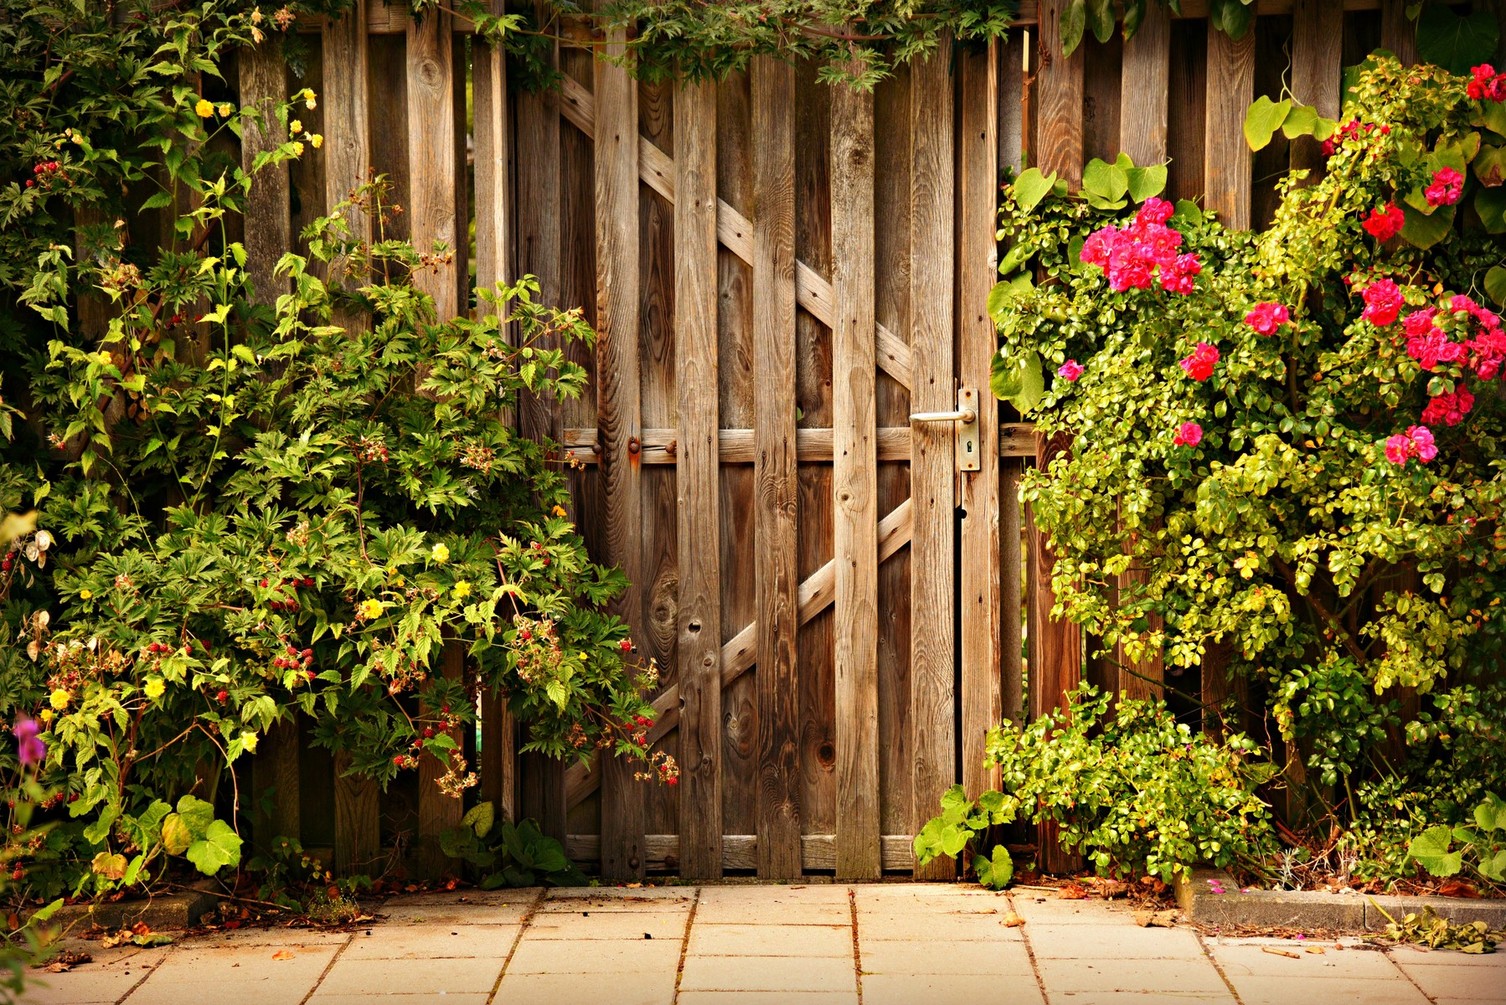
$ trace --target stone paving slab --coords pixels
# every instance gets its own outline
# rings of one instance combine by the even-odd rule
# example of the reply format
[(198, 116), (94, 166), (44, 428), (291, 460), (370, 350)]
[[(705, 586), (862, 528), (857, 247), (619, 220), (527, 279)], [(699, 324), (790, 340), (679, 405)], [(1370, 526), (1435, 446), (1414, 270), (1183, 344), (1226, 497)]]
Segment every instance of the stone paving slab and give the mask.
[(449, 1005), (758, 1005), (762, 1003), (825, 1005), (992, 1005), (1140, 1005), (1362, 1002), (1366, 1005), (1472, 1005), (1506, 1002), (1506, 953), (1477, 956), (1399, 946), (1382, 952), (1353, 938), (1274, 939), (1200, 933), (1188, 928), (1140, 928), (1125, 904), (1053, 899), (1037, 888), (998, 894), (960, 885), (895, 883), (880, 885), (653, 887), (443, 893), (399, 898), (378, 906), (383, 918), (343, 931), (245, 930), (185, 939), (177, 945), (149, 950), (81, 943), (97, 959), (66, 974), (41, 975), (22, 1000), (27, 1005), (189, 1005), (202, 1001), (241, 1001), (272, 1005), (417, 1005), (439, 1001)]

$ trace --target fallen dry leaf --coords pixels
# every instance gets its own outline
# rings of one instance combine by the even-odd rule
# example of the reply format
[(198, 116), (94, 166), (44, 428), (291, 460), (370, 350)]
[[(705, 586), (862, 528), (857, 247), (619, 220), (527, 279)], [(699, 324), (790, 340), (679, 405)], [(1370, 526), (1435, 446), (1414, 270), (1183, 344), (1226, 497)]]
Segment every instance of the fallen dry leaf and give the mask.
[(1281, 956), (1293, 959), (1301, 959), (1301, 954), (1275, 947), (1269, 946), (1263, 946), (1262, 951), (1269, 954)]
[(1023, 926), (1026, 922), (1018, 913), (1011, 911), (1004, 918), (1002, 923), (1004, 927), (1011, 928)]
[(274, 953), (272, 957), (273, 961), (280, 961), (294, 959), (296, 954), (291, 951), (283, 949)]
[(1058, 899), (1066, 899), (1070, 900), (1081, 899), (1086, 899), (1087, 893), (1083, 886), (1074, 882), (1069, 882), (1058, 888), (1057, 895)]
[(1311, 954), (1317, 954), (1321, 955), (1326, 953), (1326, 948), (1322, 946), (1306, 946), (1306, 951)]
[(1173, 927), (1177, 924), (1178, 912), (1174, 909), (1165, 909), (1163, 910), (1142, 910), (1134, 912), (1134, 920), (1140, 927)]

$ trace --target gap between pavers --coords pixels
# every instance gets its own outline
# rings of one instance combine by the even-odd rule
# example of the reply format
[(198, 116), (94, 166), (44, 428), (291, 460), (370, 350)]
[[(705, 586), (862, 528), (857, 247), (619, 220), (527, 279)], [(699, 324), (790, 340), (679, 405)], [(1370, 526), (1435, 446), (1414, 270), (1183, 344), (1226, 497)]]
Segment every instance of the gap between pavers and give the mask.
[(1095, 961), (1076, 959), (1036, 958), (1036, 966), (1048, 995), (1054, 1002), (1059, 994), (1123, 992), (1229, 997), (1228, 987), (1211, 962), (1200, 954), (1195, 959), (1165, 960), (1123, 959)]
[(850, 954), (844, 957), (686, 956), (679, 983), (679, 991), (760, 991), (770, 992), (835, 991), (856, 993), (857, 977), (853, 958)]
[(1295, 986), (1290, 978), (1262, 976), (1231, 976), (1230, 980), (1244, 1005), (1290, 1005), (1297, 998), (1315, 1003), (1352, 1002), (1368, 1005), (1430, 1005), (1429, 999), (1401, 975), (1389, 979), (1339, 978), (1310, 978)]

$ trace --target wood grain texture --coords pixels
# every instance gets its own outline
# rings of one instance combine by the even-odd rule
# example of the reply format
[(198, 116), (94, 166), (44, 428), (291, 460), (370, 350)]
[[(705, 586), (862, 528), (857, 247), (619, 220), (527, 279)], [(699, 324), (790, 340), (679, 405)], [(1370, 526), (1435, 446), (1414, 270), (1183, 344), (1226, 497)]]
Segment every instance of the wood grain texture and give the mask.
[(275, 723), (264, 735), (252, 760), (251, 779), (257, 802), (269, 792), (274, 796), (270, 813), (265, 816), (257, 814), (254, 819), (254, 847), (263, 854), (271, 851), (273, 839), (284, 836), (302, 840), (301, 813), (299, 794), (300, 742), (298, 721), (292, 718)]
[(1063, 57), (1059, 23), (1061, 11), (1069, 0), (1042, 0), (1040, 29), (1037, 33), (1036, 72), (1037, 102), (1035, 156), (1043, 171), (1056, 171), (1074, 187), (1080, 184), (1084, 157), (1083, 129), (1084, 47), (1080, 45), (1071, 57)]
[[(954, 710), (956, 661), (955, 514), (955, 462), (952, 424), (946, 423), (915, 424), (911, 471), (914, 524), (912, 544), (911, 718), (914, 738), (913, 827), (932, 816), (944, 791), (957, 781)], [(943, 45), (939, 54), (912, 64), (911, 117), (912, 136), (910, 302), (914, 376), (911, 407), (917, 411), (954, 409), (954, 151), (952, 117), (937, 112), (954, 104), (949, 47)], [(946, 879), (956, 875), (952, 859), (940, 858), (916, 869), (916, 878)]]
[(462, 308), (461, 285), (464, 229), (457, 218), (457, 138), (454, 107), (455, 69), (449, 12), (435, 9), (408, 25), (405, 67), (409, 170), (409, 200), (407, 208), (412, 242), (420, 254), (432, 254), (436, 241), (448, 248), (448, 258), (436, 256), (433, 267), (416, 272), (413, 284), (434, 299), (437, 318), (443, 320), (456, 316)]
[(1022, 535), (1022, 506), (1020, 490), (1024, 467), (1023, 459), (1012, 458), (1001, 463), (1000, 486), (1001, 654), (1000, 661), (1001, 683), (1001, 718), (1020, 724), (1026, 721), (1027, 715), (1024, 703), (1024, 629), (1026, 621), (1023, 597), (1025, 562), (1025, 544)]
[(834, 258), (832, 285), (835, 304), (833, 338), (834, 479), (835, 628), (836, 872), (838, 878), (877, 878), (881, 873), (879, 849), (878, 704), (878, 652), (877, 463), (875, 407), (876, 349), (874, 270), (874, 144), (872, 95), (839, 86), (832, 89), (831, 200), (832, 244), (844, 252)]
[[(505, 52), (477, 39), (472, 50), (476, 279), (477, 289), (491, 289), (496, 283), (511, 281), (509, 204), (510, 132)], [(502, 13), (504, 5), (502, 0), (491, 0), (492, 13)]]
[(362, 873), (372, 874), (379, 871), (380, 847), (380, 789), (373, 780), (353, 774), (349, 756), (342, 753), (335, 756), (334, 811), (334, 870), (337, 875), (347, 876)]
[(480, 703), (481, 729), (481, 745), (477, 766), (480, 777), (480, 793), (483, 800), (490, 802), (506, 820), (517, 821), (519, 808), (517, 796), (518, 768), (516, 723), (504, 699), (498, 692), (489, 689), (483, 692)]
[[(512, 249), (519, 273), (538, 277), (540, 303), (561, 306), (562, 259), (561, 216), (563, 211), (561, 187), (561, 151), (559, 95), (553, 87), (519, 92), (515, 99), (516, 154), (514, 175), (516, 215)], [(519, 402), (519, 431), (530, 439), (557, 438), (561, 427), (558, 411), (549, 401), (525, 394)], [(557, 62), (557, 47), (547, 61), (551, 66)]]
[(1029, 99), (1025, 81), (1024, 61), (1026, 54), (1026, 40), (1023, 33), (1011, 32), (1007, 38), (995, 44), (994, 48), (998, 56), (997, 84), (998, 90), (996, 100), (998, 115), (997, 133), (998, 145), (997, 162), (1001, 169), (1007, 169), (1017, 172), (1023, 169), (1023, 155), (1026, 148), (1033, 145), (1024, 132), (1025, 106)]
[(1251, 225), (1252, 155), (1242, 133), (1245, 111), (1253, 101), (1255, 32), (1249, 30), (1242, 39), (1234, 40), (1210, 25), (1207, 30), (1207, 81), (1205, 115), (1204, 193), (1207, 207), (1217, 212), (1223, 224), (1231, 229), (1248, 229)]
[(675, 228), (675, 324), (679, 426), (676, 476), (679, 559), (678, 632), (678, 681), (682, 710), (680, 718), (680, 875), (693, 879), (716, 878), (722, 872), (722, 717), (721, 696), (720, 535), (716, 198), (716, 95), (714, 85), (703, 83), (682, 88), (675, 94), (673, 111), (677, 146)]
[[(1324, 0), (1294, 0), (1291, 47), (1291, 96), (1295, 101), (1315, 107), (1320, 116), (1338, 119), (1342, 86), (1343, 30), (1343, 10)], [(1320, 145), (1310, 137), (1299, 137), (1292, 144), (1290, 153), (1292, 168), (1320, 170), (1323, 162)]]
[(1379, 5), (1381, 21), (1381, 46), (1393, 52), (1404, 65), (1411, 65), (1417, 63), (1416, 44), (1416, 23), (1407, 17), (1408, 0), (1380, 0)]
[(1171, 59), (1169, 79), (1169, 107), (1177, 109), (1177, 114), (1170, 117), (1168, 127), (1168, 182), (1166, 198), (1170, 200), (1190, 199), (1202, 201), (1204, 187), (1203, 173), (1205, 136), (1204, 109), (1207, 97), (1206, 28), (1199, 22), (1176, 20), (1171, 27)]
[(1168, 10), (1160, 4), (1149, 3), (1143, 21), (1133, 37), (1123, 45), (1122, 80), (1119, 122), (1120, 148), (1139, 166), (1163, 163), (1168, 157), (1168, 128), (1171, 24)]
[[(336, 109), (338, 113), (329, 117), (324, 134), (324, 190), (325, 212), (350, 198), (358, 187), (369, 180), (371, 173), (371, 130), (368, 84), (370, 69), (367, 33), (363, 30), (367, 0), (357, 0), (343, 17), (326, 21), (323, 28), (324, 76), (322, 99), (326, 107)], [(370, 217), (353, 205), (343, 212), (353, 240), (366, 243), (371, 237)], [(370, 323), (363, 312), (337, 310), (331, 321), (350, 330)], [(338, 261), (331, 264), (331, 275), (349, 268), (348, 263)], [(351, 276), (352, 281), (361, 282), (364, 276)]]
[(972, 797), (991, 785), (991, 774), (983, 768), (985, 732), (999, 723), (1002, 707), (1000, 683), (1002, 594), (1000, 537), (999, 402), (989, 391), (990, 366), (997, 351), (998, 335), (987, 310), (987, 297), (997, 277), (995, 242), (997, 127), (997, 58), (990, 48), (960, 54), (960, 104), (956, 224), (959, 261), (957, 279), (958, 355), (957, 370), (961, 385), (979, 391), (979, 470), (959, 473), (962, 511), (960, 546), (961, 773), (963, 785)]
[[(439, 781), (449, 772), (449, 767), (433, 754), (426, 753), (419, 755), (418, 826), (412, 859), (414, 875), (421, 878), (437, 878), (453, 868), (453, 864), (439, 846), (440, 835), (446, 830), (459, 826), (465, 808), (460, 795), (450, 796), (440, 788)], [(457, 681), (462, 677), (465, 657), (464, 647), (451, 641), (444, 648), (439, 658), (441, 673), (446, 680)], [(451, 756), (464, 750), (462, 729), (457, 726), (447, 731), (458, 746)], [(423, 715), (428, 718), (437, 715), (438, 710), (424, 707)]]
[(789, 879), (800, 875), (799, 732), (798, 681), (797, 459), (795, 429), (794, 70), (767, 57), (756, 59), (750, 70), (753, 148), (753, 264), (755, 408), (755, 542), (762, 559), (757, 568), (758, 625), (756, 649), (759, 728), (758, 871), (764, 879)]
[[(1080, 683), (1083, 663), (1083, 641), (1079, 627), (1066, 619), (1056, 620), (1049, 616), (1056, 599), (1050, 583), (1055, 559), (1043, 532), (1031, 520), (1029, 528), (1031, 557), (1030, 578), (1032, 583), (1029, 632), (1030, 644), (1031, 718), (1037, 718), (1065, 704), (1065, 695)], [(1039, 861), (1044, 872), (1057, 873), (1073, 871), (1081, 866), (1080, 856), (1064, 852), (1057, 841), (1055, 824), (1047, 822), (1038, 826)], [(1070, 441), (1062, 434), (1050, 439), (1038, 434), (1036, 466), (1045, 470), (1056, 457), (1069, 453)]]
[[(602, 467), (606, 501), (606, 559), (623, 570), (631, 584), (616, 603), (616, 610), (636, 634), (644, 627), (643, 585), (644, 581), (642, 481), (638, 456), (640, 439), (640, 277), (637, 85), (622, 68), (600, 60), (594, 65), (597, 120), (595, 157), (598, 397), (598, 425), (602, 439)], [(613, 758), (603, 765), (602, 812), (602, 876), (616, 881), (643, 877), (643, 796), (632, 776), (632, 766)], [(609, 42), (619, 48), (624, 38), (618, 31)]]
[[(274, 276), (274, 267), (284, 253), (293, 248), (289, 173), (286, 165), (278, 164), (259, 171), (245, 201), (243, 242), (247, 255), (247, 272), (254, 288), (256, 302), (273, 307), (279, 295), (288, 291), (288, 279)], [(238, 56), (240, 96), (243, 109), (255, 109), (262, 118), (245, 117), (241, 143), (242, 166), (249, 174), (256, 156), (279, 147), (286, 138), (285, 131), (278, 121), (274, 110), (286, 99), (286, 67), (280, 42), (269, 39), (259, 45), (241, 50)]]

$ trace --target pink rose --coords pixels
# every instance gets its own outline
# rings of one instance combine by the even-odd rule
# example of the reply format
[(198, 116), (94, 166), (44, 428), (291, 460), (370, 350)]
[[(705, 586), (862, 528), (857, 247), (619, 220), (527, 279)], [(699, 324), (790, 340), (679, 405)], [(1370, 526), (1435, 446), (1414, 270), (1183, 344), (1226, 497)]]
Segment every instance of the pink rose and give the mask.
[(1057, 369), (1057, 374), (1069, 382), (1074, 382), (1078, 380), (1085, 371), (1085, 367), (1079, 364), (1074, 360), (1070, 359)]
[(1424, 190), (1425, 198), (1429, 206), (1452, 205), (1457, 204), (1462, 196), (1464, 177), (1460, 172), (1450, 167), (1445, 167), (1435, 172), (1431, 183)]
[(1379, 327), (1385, 327), (1394, 323), (1404, 303), (1404, 298), (1401, 290), (1391, 279), (1381, 279), (1367, 287), (1363, 292), (1365, 306), (1361, 318)]
[(1281, 324), (1288, 323), (1290, 319), (1289, 310), (1285, 305), (1272, 302), (1263, 302), (1258, 304), (1244, 316), (1245, 323), (1257, 333), (1264, 336), (1274, 335)]
[(1215, 365), (1220, 358), (1219, 350), (1214, 346), (1208, 343), (1199, 341), (1190, 355), (1178, 362), (1189, 378), (1199, 382), (1206, 380), (1212, 375)]
[(1406, 220), (1403, 211), (1393, 204), (1388, 204), (1384, 207), (1376, 208), (1362, 224), (1363, 230), (1379, 241), (1388, 240), (1400, 232)]
[(1184, 446), (1195, 447), (1200, 443), (1203, 436), (1203, 431), (1198, 423), (1189, 421), (1181, 424), (1174, 435), (1173, 444), (1177, 446)]

